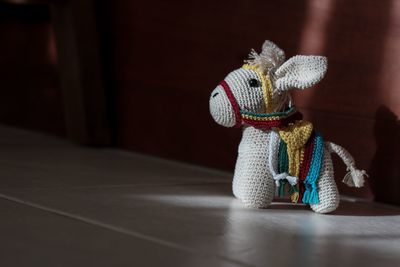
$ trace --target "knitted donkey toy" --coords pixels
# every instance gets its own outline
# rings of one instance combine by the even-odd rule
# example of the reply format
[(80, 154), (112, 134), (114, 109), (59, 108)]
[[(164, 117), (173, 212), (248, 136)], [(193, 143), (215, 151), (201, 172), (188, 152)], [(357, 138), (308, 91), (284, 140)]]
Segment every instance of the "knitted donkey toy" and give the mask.
[(284, 52), (272, 42), (267, 40), (262, 47), (262, 52), (259, 54), (252, 50), (245, 65), (238, 69), (233, 71), (212, 91), (209, 104), (212, 117), (219, 124), (226, 127), (243, 127), (243, 134), (239, 147), (233, 182), (233, 194), (247, 206), (258, 208), (265, 208), (269, 206), (276, 192), (280, 197), (289, 194), (292, 202), (309, 204), (314, 211), (320, 213), (326, 213), (334, 211), (339, 206), (339, 194), (334, 179), (333, 165), (330, 154), (334, 152), (342, 159), (349, 171), (342, 181), (349, 186), (362, 187), (364, 182), (365, 171), (356, 169), (353, 157), (343, 148), (331, 142), (324, 141), (322, 137), (313, 127), (311, 123), (302, 119), (302, 115), (293, 105), (289, 90), (293, 88), (304, 89), (313, 86), (323, 78), (327, 69), (327, 59), (322, 56), (311, 56), (297, 55), (286, 61)]

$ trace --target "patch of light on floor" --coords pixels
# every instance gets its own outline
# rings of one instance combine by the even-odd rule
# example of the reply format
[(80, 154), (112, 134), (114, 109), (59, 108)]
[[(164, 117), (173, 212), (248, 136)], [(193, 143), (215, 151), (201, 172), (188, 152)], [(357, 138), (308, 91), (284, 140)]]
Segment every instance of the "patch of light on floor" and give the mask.
[(235, 199), (233, 196), (205, 195), (183, 195), (179, 194), (175, 195), (169, 194), (152, 194), (150, 195), (141, 195), (140, 198), (147, 200), (156, 201), (167, 204), (177, 206), (181, 206), (207, 208), (228, 208)]

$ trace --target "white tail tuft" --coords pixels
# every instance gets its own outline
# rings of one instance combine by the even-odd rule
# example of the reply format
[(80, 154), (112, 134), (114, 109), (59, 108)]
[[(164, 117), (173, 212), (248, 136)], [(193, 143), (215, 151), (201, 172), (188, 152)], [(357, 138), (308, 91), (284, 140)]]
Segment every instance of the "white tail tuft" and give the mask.
[(355, 163), (354, 159), (347, 150), (342, 147), (331, 142), (325, 142), (327, 148), (328, 148), (329, 152), (333, 152), (337, 154), (343, 161), (347, 167), (348, 173), (347, 173), (342, 181), (344, 183), (350, 187), (356, 187), (358, 188), (363, 187), (365, 181), (365, 177), (369, 177), (365, 170), (360, 170), (355, 167)]
[(355, 166), (349, 166), (351, 167), (347, 168), (348, 172), (342, 181), (344, 183), (350, 187), (355, 187), (359, 188), (364, 186), (365, 178), (363, 177), (368, 177), (368, 175), (365, 170), (359, 170), (354, 167)]

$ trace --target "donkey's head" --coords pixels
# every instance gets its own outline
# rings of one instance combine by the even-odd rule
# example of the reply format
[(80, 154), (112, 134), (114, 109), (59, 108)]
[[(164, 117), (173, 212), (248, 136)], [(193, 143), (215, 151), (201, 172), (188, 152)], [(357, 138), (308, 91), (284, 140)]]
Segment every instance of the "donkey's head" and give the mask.
[(327, 58), (320, 56), (305, 56), (301, 55), (295, 56), (285, 62), (285, 54), (280, 48), (270, 41), (265, 41), (262, 47), (262, 52), (258, 55), (253, 49), (250, 54), (250, 58), (243, 67), (233, 71), (227, 75), (225, 79), (212, 91), (209, 103), (210, 107), (210, 112), (214, 120), (219, 124), (226, 127), (240, 126), (243, 122), (243, 116), (267, 116), (272, 114), (285, 112), (292, 105), (289, 90), (293, 88), (304, 89), (312, 86), (317, 83), (324, 77), (327, 67)]

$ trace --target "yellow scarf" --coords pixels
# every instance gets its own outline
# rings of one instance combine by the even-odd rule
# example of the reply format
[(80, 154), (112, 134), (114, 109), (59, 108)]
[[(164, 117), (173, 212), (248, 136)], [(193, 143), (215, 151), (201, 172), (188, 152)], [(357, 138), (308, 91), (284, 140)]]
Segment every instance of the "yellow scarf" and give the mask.
[[(305, 146), (312, 133), (313, 127), (312, 123), (305, 121), (297, 121), (294, 123), (289, 125), (284, 130), (279, 130), (279, 134), (282, 140), (286, 143), (287, 147), (288, 161), (288, 167), (289, 175), (296, 177), (299, 177), (300, 166), (302, 158), (303, 149)], [(298, 192), (294, 192), (291, 196), (291, 200), (297, 203), (299, 195)]]

